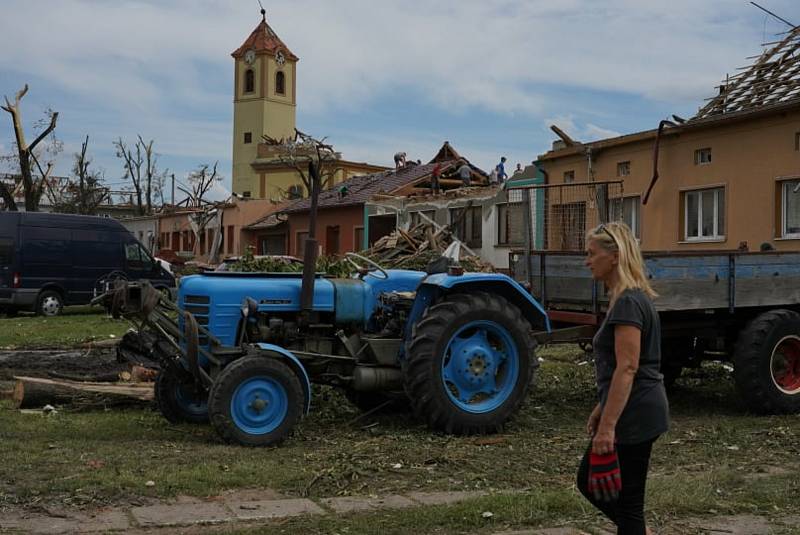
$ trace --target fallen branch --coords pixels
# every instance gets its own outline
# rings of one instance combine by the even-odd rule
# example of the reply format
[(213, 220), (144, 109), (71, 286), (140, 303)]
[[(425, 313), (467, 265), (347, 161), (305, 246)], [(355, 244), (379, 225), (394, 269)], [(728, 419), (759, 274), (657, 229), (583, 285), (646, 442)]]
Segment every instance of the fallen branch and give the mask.
[(133, 400), (144, 401), (150, 401), (154, 399), (153, 383), (127, 384), (118, 384), (94, 382), (82, 382), (19, 376), (15, 376), (16, 382), (12, 396), (13, 407), (17, 409), (32, 408), (39, 408), (47, 404), (56, 405), (68, 405), (80, 408), (96, 408), (129, 403)]

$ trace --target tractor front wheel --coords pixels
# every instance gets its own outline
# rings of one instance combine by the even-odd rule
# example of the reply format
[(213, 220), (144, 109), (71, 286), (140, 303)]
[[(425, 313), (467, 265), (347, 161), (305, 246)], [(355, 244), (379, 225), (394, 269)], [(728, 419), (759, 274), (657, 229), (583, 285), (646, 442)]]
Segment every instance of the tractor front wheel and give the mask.
[(241, 358), (228, 365), (217, 377), (212, 386), (209, 397), (209, 412), (212, 425), (224, 440), (246, 446), (275, 446), (287, 438), (303, 414), (304, 394), (299, 378), (289, 366), (278, 359), (252, 356)]
[(204, 424), (208, 422), (209, 418), (208, 412), (207, 393), (196, 385), (188, 373), (180, 374), (169, 368), (163, 368), (156, 378), (155, 387), (155, 398), (161, 414), (171, 423), (191, 423)]
[(469, 294), (456, 294), (448, 296), (425, 311), (422, 318), (413, 328), (411, 341), (407, 344), (404, 365), (404, 385), (415, 413), (433, 429), (459, 435), (492, 433), (500, 431), (507, 420), (515, 414), (528, 393), (538, 362), (534, 359), (535, 342), (530, 335), (530, 325), (522, 316), (518, 308), (502, 297), (481, 292)]

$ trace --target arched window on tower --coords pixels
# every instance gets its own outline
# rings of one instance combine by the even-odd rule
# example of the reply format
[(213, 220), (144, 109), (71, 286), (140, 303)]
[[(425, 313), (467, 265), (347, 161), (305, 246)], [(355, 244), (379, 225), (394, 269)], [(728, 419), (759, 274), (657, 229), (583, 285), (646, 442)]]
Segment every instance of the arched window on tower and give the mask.
[(278, 94), (285, 95), (285, 76), (283, 71), (279, 71), (276, 73), (275, 86), (275, 92)]
[(255, 79), (254, 72), (251, 68), (245, 71), (244, 92), (246, 93), (250, 93), (254, 92), (255, 88)]

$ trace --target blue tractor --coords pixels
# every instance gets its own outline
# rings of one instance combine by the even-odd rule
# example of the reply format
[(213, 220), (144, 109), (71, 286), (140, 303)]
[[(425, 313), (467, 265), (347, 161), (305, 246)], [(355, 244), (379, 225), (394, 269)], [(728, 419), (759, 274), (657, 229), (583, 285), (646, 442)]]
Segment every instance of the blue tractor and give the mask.
[(114, 291), (113, 310), (141, 321), (138, 333), (123, 343), (147, 352), (160, 362), (161, 371), (156, 382), (156, 398), (162, 414), (171, 422), (210, 422), (224, 440), (248, 446), (267, 446), (281, 443), (310, 409), (312, 384), (327, 384), (342, 388), (350, 400), (363, 409), (372, 410), (392, 401), (408, 405), (431, 429), (456, 434), (484, 434), (498, 431), (520, 406), (533, 383), (538, 362), (535, 356), (535, 331), (551, 331), (545, 311), (518, 282), (503, 274), (466, 273), (458, 266), (439, 267), (438, 273), (385, 269), (372, 260), (351, 252), (346, 255), (355, 270), (352, 278), (329, 278), (315, 272), (317, 249), (315, 235), (319, 174), (316, 163), (308, 163), (312, 186), (309, 234), (305, 242), (303, 273), (247, 273), (213, 272), (181, 278), (176, 307), (147, 284), (121, 284)]
[(349, 253), (357, 274), (352, 278), (330, 278), (314, 275), (311, 310), (302, 309), (303, 275), (298, 273), (274, 273), (268, 274), (213, 272), (182, 278), (177, 301), (178, 320), (174, 321), (173, 305), (145, 284), (126, 284), (116, 305), (123, 315), (142, 318), (138, 334), (151, 341), (148, 349), (162, 366), (156, 385), (156, 398), (162, 414), (171, 422), (210, 422), (225, 441), (250, 446), (275, 445), (284, 440), (310, 408), (312, 383), (342, 387), (349, 399), (365, 411), (389, 402), (405, 403), (432, 429), (454, 434), (482, 434), (496, 432), (517, 411), (532, 385), (537, 367), (534, 332), (551, 330), (545, 311), (518, 283), (504, 274), (464, 273), (457, 267), (435, 274), (403, 270), (386, 270), (365, 257)]

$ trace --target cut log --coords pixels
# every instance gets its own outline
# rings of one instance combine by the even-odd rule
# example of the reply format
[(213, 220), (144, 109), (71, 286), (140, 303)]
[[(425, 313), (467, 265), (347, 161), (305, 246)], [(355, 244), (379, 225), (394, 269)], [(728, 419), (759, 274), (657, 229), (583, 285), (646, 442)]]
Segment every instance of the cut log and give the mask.
[(12, 404), (16, 409), (35, 408), (40, 408), (48, 404), (56, 406), (68, 406), (74, 409), (91, 409), (133, 404), (150, 401), (154, 399), (153, 383), (125, 384), (95, 383), (17, 376), (12, 398)]

